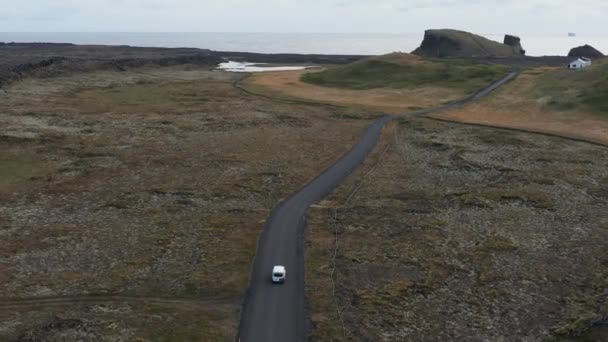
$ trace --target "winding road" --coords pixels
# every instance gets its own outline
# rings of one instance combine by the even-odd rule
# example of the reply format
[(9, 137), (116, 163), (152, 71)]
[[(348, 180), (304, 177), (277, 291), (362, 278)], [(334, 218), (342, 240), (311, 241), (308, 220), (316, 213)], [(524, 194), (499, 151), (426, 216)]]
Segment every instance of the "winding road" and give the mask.
[[(380, 136), (382, 129), (392, 117), (384, 117), (375, 121), (368, 127), (359, 141), (340, 159), (296, 193), (279, 204), (270, 215), (259, 241), (257, 254), (253, 267), (248, 291), (245, 298), (237, 340), (241, 342), (282, 342), (305, 341), (309, 330), (305, 299), (304, 254), (306, 214), (309, 207), (322, 199), (332, 191), (356, 168), (363, 163), (367, 156), (374, 148)], [(441, 107), (409, 113), (411, 115), (419, 116), (455, 108), (483, 97), (516, 77), (518, 73), (514, 71), (501, 80), (493, 83), (479, 92), (464, 99)], [(271, 270), (274, 265), (285, 265), (287, 272), (286, 283), (277, 286), (271, 282)]]
[[(239, 332), (239, 340), (245, 342), (302, 341), (306, 339), (307, 325), (307, 317), (304, 290), (304, 251), (305, 215), (309, 207), (326, 196), (335, 188), (358, 166), (362, 163), (375, 146), (384, 125), (391, 118), (385, 117), (374, 122), (364, 133), (361, 139), (350, 151), (302, 189), (278, 205), (273, 211), (259, 240), (258, 251), (253, 268), (250, 287), (246, 296)], [(271, 270), (274, 265), (285, 265), (288, 274), (284, 284), (276, 285), (271, 282)]]

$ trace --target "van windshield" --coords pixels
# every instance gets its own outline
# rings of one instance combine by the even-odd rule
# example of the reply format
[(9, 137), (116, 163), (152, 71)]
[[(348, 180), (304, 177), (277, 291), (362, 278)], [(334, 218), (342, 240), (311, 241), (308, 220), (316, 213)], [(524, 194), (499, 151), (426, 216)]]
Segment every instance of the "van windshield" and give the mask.
[(276, 277), (280, 277), (284, 275), (281, 273), (274, 273), (273, 275)]

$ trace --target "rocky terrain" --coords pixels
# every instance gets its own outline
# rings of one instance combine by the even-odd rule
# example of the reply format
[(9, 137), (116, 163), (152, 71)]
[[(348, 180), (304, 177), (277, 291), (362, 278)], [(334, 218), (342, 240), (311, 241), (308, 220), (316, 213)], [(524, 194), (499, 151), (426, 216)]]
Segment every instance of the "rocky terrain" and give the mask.
[(570, 57), (584, 57), (592, 59), (599, 58), (603, 58), (604, 56), (605, 55), (593, 47), (589, 45), (583, 45), (585, 46), (581, 46), (571, 49), (568, 55)]
[(520, 38), (509, 35), (505, 36), (504, 44), (490, 40), (484, 37), (462, 31), (446, 29), (430, 30), (425, 31), (424, 38), (421, 46), (411, 53), (427, 57), (502, 57), (525, 56), (525, 50), (521, 47)]
[[(242, 77), (212, 70), (225, 57), (262, 61), (265, 55), (190, 49), (158, 49), (57, 44), (0, 44), (0, 341), (233, 341), (259, 233), (272, 207), (319, 172), (350, 147), (373, 116), (352, 106), (348, 109), (281, 98), (255, 96), (234, 86)], [(352, 340), (375, 341), (413, 340), (536, 341), (594, 341), (607, 334), (608, 316), (607, 230), (608, 222), (608, 153), (605, 147), (551, 137), (402, 117), (384, 131), (382, 142), (366, 164), (340, 189), (311, 212), (307, 261), (307, 290), (314, 327), (312, 340)], [(539, 78), (556, 106), (587, 99), (573, 92), (563, 97), (562, 77), (534, 69), (512, 87), (524, 89)], [(521, 44), (513, 37), (504, 39), (512, 56), (486, 55), (472, 58), (474, 62), (541, 63), (546, 60), (521, 57)], [(317, 62), (342, 64), (361, 57), (275, 55), (267, 57), (277, 63)], [(602, 86), (587, 94), (592, 108), (606, 109)], [(597, 74), (571, 73), (572, 81), (583, 82), (604, 76), (602, 63), (596, 63)], [(373, 65), (384, 67), (386, 62), (416, 64), (420, 59), (393, 55)], [(481, 68), (465, 60), (458, 69)], [(443, 70), (434, 64), (427, 72), (439, 73)], [(506, 108), (501, 96), (496, 107)], [(510, 101), (514, 109), (522, 103)]]
[[(211, 70), (215, 57), (198, 51), (190, 64), (191, 52), (184, 52), (185, 64), (178, 64), (182, 56), (162, 51), (99, 47), (98, 55), (93, 47), (51, 46), (48, 50), (38, 47), (21, 52), (34, 64), (62, 53), (66, 59), (26, 72), (0, 89), (0, 341), (233, 341), (259, 233), (272, 206), (322, 170), (349, 147), (368, 122), (351, 112), (347, 117), (332, 107), (283, 103), (250, 95), (233, 86), (241, 76)], [(106, 64), (107, 59), (142, 62), (142, 67)], [(19, 55), (17, 46), (2, 47), (13, 50), (2, 57)], [(170, 61), (165, 67), (158, 64), (167, 57)], [(125, 53), (114, 56), (112, 48)]]
[(505, 45), (508, 45), (512, 47), (517, 51), (515, 52), (519, 51), (519, 54), (524, 55), (526, 54), (526, 52), (523, 48), (521, 44), (521, 39), (518, 37), (511, 35), (505, 35), (504, 42)]
[(251, 62), (286, 63), (346, 64), (360, 59), (365, 56), (317, 55), (279, 54), (267, 54), (211, 51), (206, 49), (184, 48), (148, 48), (124, 46), (103, 46), (45, 43), (0, 43), (0, 88), (13, 81), (26, 77), (47, 77), (74, 72), (81, 72), (99, 70), (122, 70), (145, 66), (166, 66), (188, 64), (203, 66), (214, 66), (228, 58), (236, 60), (243, 59)]
[(0, 88), (13, 81), (28, 77), (49, 77), (69, 73), (99, 70), (121, 70), (149, 65), (166, 66), (190, 63), (203, 66), (214, 66), (222, 61), (221, 57), (208, 50), (183, 48), (184, 49), (144, 48), (123, 46), (93, 46), (66, 44), (44, 43), (1, 43), (0, 48)]
[(382, 142), (363, 168), (333, 195), (314, 209), (310, 217), (307, 263), (307, 289), (314, 326), (312, 341), (606, 341), (608, 330), (608, 205), (608, 148), (553, 137), (424, 120), (403, 119), (385, 132)]

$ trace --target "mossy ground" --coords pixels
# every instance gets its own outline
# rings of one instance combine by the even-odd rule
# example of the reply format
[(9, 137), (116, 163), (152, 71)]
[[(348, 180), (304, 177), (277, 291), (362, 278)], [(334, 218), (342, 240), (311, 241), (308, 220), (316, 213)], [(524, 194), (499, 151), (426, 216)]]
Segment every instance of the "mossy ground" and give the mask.
[[(449, 340), (490, 341), (530, 340), (597, 341), (603, 330), (592, 326), (606, 323), (608, 276), (608, 235), (607, 186), (608, 148), (537, 135), (419, 120), (401, 119), (397, 131), (386, 131), (379, 147), (362, 168), (329, 198), (311, 211), (307, 257), (307, 293), (315, 326), (313, 341), (367, 340), (372, 341), (445, 341)], [(335, 297), (331, 278), (337, 228), (338, 243), (335, 273)], [(362, 185), (347, 206), (344, 202), (362, 181)], [(333, 222), (333, 208), (338, 208), (337, 223)], [(380, 152), (388, 145), (389, 151), (380, 159)], [(376, 165), (375, 171), (363, 178)]]
[[(122, 71), (98, 71), (38, 79), (25, 79), (3, 89), (0, 102), (0, 340), (31, 339), (49, 341), (81, 340), (178, 341), (234, 341), (243, 296), (247, 287), (258, 238), (268, 214), (277, 202), (312, 178), (349, 148), (369, 121), (362, 117), (341, 117), (323, 107), (280, 103), (250, 96), (234, 87), (235, 75), (190, 66)], [(101, 296), (143, 297), (136, 303), (118, 300), (104, 304), (78, 301), (78, 297)], [(61, 305), (37, 303), (36, 299), (51, 297), (66, 299)], [(30, 298), (27, 304), (6, 306), (7, 299)], [(146, 298), (177, 299), (181, 301), (162, 305)]]
[(41, 174), (41, 163), (35, 161), (30, 158), (24, 156), (6, 155), (4, 156), (0, 155), (0, 188), (6, 188), (19, 182), (26, 181), (37, 174)]

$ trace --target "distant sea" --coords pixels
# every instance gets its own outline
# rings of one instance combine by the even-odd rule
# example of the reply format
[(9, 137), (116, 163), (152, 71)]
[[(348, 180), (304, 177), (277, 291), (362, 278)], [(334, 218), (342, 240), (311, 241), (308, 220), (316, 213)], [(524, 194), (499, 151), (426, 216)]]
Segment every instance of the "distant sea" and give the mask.
[[(0, 32), (0, 42), (43, 42), (112, 45), (124, 45), (154, 47), (185, 47), (202, 48), (223, 51), (274, 53), (329, 54), (350, 54), (377, 55), (397, 51), (410, 52), (420, 45), (423, 38), (423, 33), (384, 34), (356, 33), (337, 34), (333, 33), (106, 33), (85, 32), (81, 33), (61, 33), (43, 32), (22, 33)], [(570, 48), (581, 45), (590, 44), (604, 53), (608, 53), (608, 37), (580, 35), (569, 37), (567, 32), (553, 35), (522, 35), (522, 44), (531, 56), (554, 55), (566, 55)], [(489, 39), (502, 41), (503, 34), (483, 34)]]

